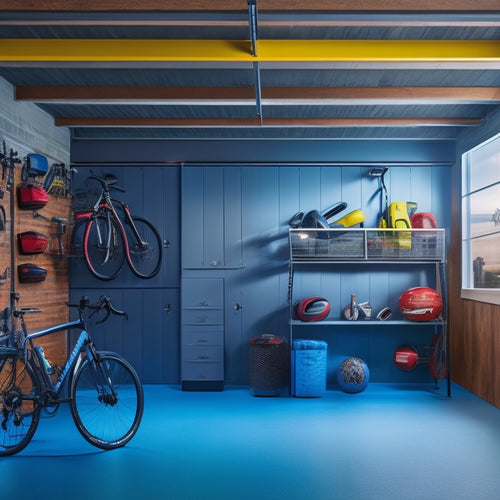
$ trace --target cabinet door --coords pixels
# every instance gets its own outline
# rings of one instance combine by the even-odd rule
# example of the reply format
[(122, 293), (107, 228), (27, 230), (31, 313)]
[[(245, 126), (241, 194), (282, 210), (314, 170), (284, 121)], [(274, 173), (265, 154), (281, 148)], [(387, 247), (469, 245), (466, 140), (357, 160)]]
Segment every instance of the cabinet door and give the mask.
[[(178, 384), (180, 368), (179, 363), (179, 338), (178, 334), (180, 321), (179, 294), (177, 289), (126, 289), (106, 288), (94, 289), (71, 289), (70, 301), (76, 302), (86, 294), (93, 303), (102, 295), (110, 296), (115, 306), (128, 312), (128, 319), (113, 315), (104, 323), (96, 324), (94, 319), (91, 325), (93, 338), (99, 350), (116, 352), (124, 356), (133, 366), (144, 384)], [(71, 314), (76, 314), (72, 309)]]
[(237, 168), (185, 166), (182, 170), (182, 263), (183, 269), (201, 269), (236, 268), (241, 266), (241, 170)]

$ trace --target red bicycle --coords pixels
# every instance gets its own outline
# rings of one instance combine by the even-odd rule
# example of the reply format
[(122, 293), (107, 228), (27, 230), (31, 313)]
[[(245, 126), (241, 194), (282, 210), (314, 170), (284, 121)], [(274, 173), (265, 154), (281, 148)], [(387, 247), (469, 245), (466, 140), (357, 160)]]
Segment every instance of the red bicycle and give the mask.
[(118, 178), (112, 174), (102, 177), (92, 174), (88, 179), (97, 181), (101, 185), (100, 193), (93, 207), (88, 210), (77, 213), (75, 227), (73, 233), (73, 243), (76, 254), (83, 254), (88, 268), (93, 275), (102, 280), (112, 280), (119, 274), (126, 259), (131, 271), (140, 278), (147, 279), (154, 277), (160, 270), (162, 254), (162, 242), (159, 232), (149, 221), (141, 217), (132, 216), (128, 205), (110, 194), (111, 189), (124, 192), (125, 190), (117, 186)]

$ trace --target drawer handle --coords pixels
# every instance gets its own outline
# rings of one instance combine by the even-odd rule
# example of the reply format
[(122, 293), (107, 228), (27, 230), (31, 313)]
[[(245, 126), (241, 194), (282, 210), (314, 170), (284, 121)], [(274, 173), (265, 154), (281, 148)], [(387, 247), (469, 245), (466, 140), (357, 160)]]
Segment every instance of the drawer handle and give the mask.
[(206, 360), (210, 358), (209, 357), (207, 354), (203, 354), (199, 356), (198, 359), (202, 360)]
[(207, 339), (209, 338), (203, 337), (197, 340), (199, 341), (196, 342), (201, 343), (206, 343), (210, 340)]

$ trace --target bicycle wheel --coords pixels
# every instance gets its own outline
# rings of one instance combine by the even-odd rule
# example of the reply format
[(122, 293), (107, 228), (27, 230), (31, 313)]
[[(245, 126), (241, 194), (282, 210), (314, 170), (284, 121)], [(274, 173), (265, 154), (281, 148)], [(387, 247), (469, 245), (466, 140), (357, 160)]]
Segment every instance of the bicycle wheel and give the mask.
[(132, 366), (118, 354), (110, 353), (100, 353), (98, 364), (86, 358), (76, 373), (72, 386), (71, 410), (74, 421), (79, 431), (86, 440), (93, 445), (102, 449), (113, 449), (123, 446), (134, 436), (138, 429), (142, 418), (144, 402), (143, 389), (138, 376)]
[(129, 248), (128, 262), (133, 272), (140, 278), (147, 279), (154, 277), (159, 271), (161, 265), (162, 249), (162, 241), (159, 233), (155, 227), (148, 221), (140, 217), (132, 217), (133, 223), (140, 237), (139, 241), (132, 227), (128, 220), (125, 220), (124, 226)]
[(98, 278), (104, 280), (111, 280), (115, 278), (121, 270), (125, 256), (125, 248), (124, 237), (121, 226), (112, 216), (108, 217), (107, 213), (100, 213), (89, 220), (85, 231), (83, 248), (86, 263), (90, 271)]
[(71, 234), (70, 245), (70, 251), (72, 257), (83, 258), (84, 254), (83, 247), (84, 237), (89, 219), (87, 217), (83, 218), (77, 218), (75, 223)]
[[(40, 407), (38, 403), (39, 386), (36, 378), (21, 360), (17, 359), (17, 349), (2, 348), (0, 354), (0, 456), (12, 455), (21, 451), (28, 445), (36, 431), (40, 418)], [(10, 349), (12, 355), (7, 354)]]

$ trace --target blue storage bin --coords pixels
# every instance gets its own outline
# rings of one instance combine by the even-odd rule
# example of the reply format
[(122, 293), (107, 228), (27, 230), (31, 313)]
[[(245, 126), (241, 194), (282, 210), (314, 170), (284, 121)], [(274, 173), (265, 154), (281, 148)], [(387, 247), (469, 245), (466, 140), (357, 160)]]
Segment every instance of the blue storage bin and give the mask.
[(293, 346), (291, 364), (291, 392), (293, 396), (300, 397), (321, 397), (325, 394), (326, 390), (327, 358), (327, 342), (320, 340), (306, 340), (298, 339), (293, 341)]

